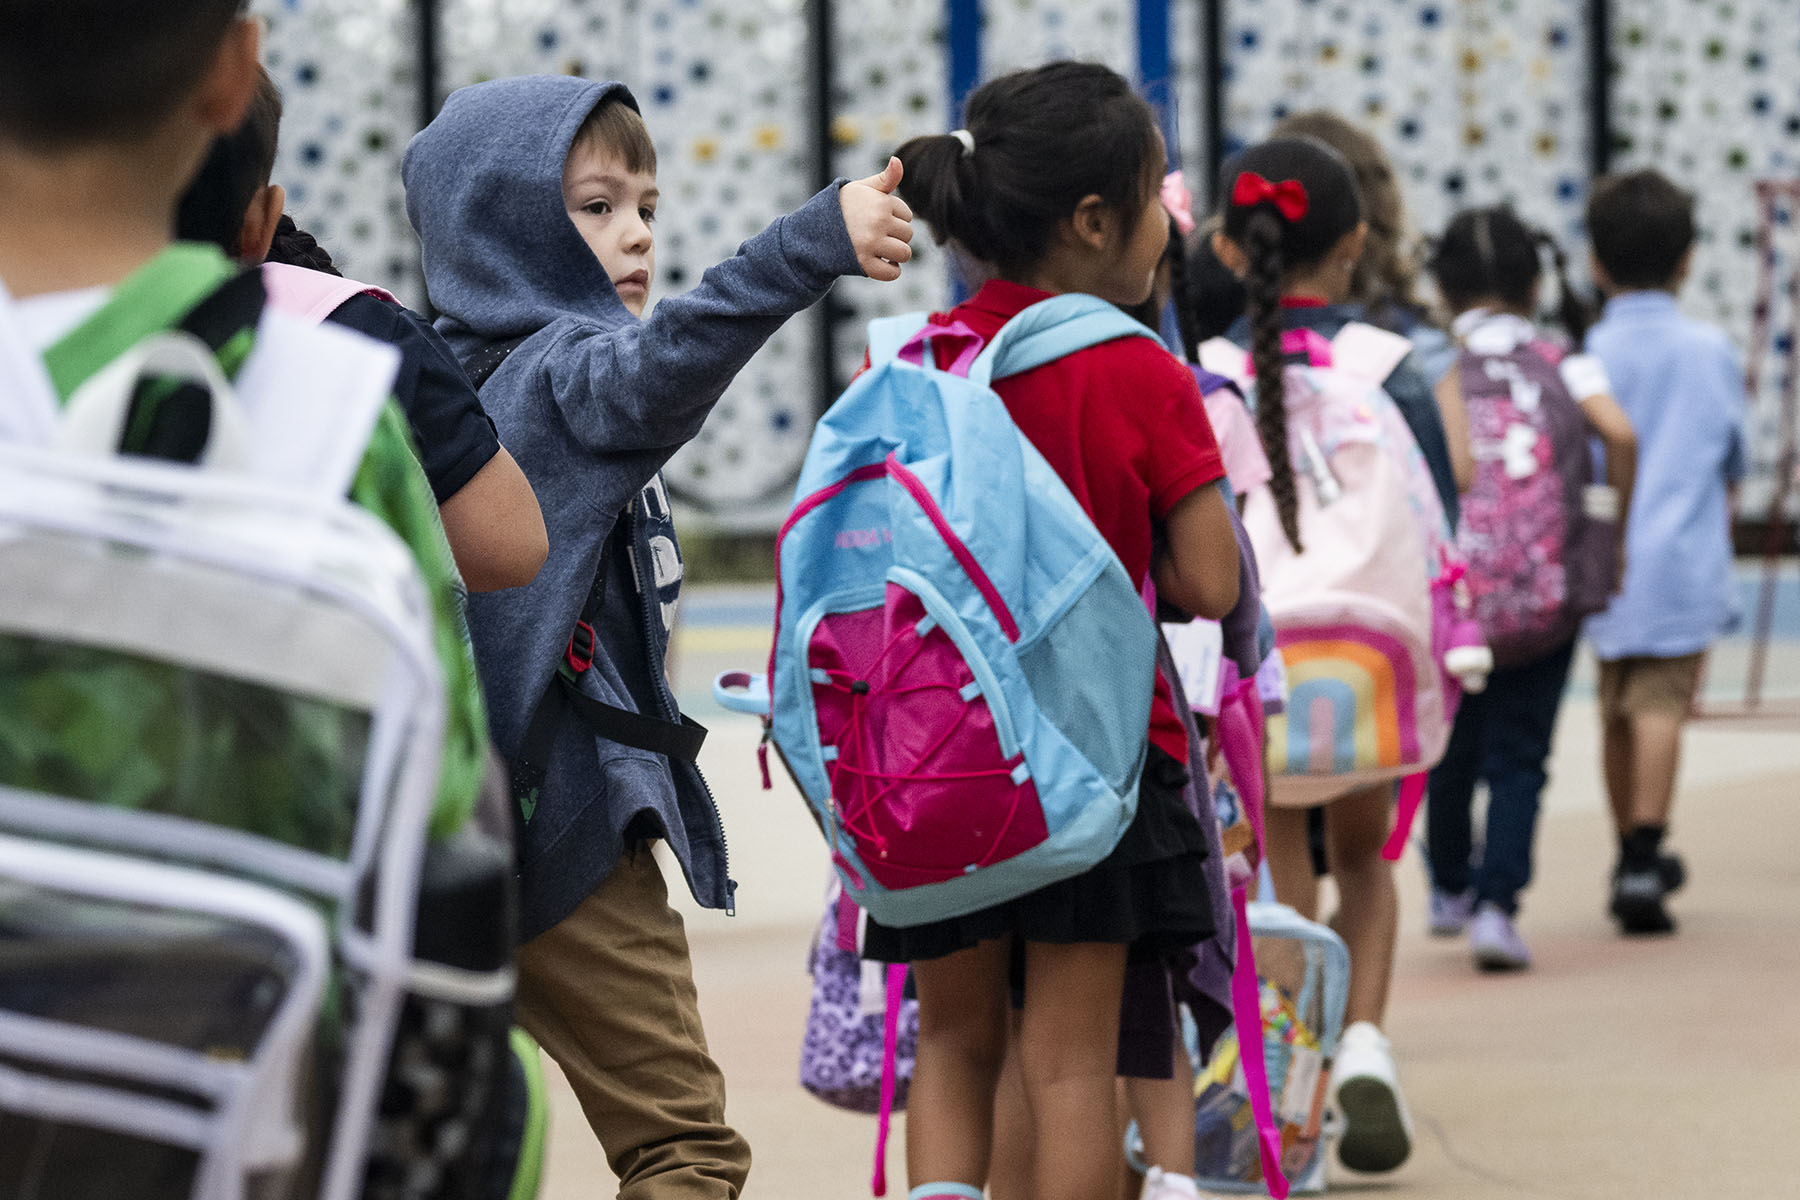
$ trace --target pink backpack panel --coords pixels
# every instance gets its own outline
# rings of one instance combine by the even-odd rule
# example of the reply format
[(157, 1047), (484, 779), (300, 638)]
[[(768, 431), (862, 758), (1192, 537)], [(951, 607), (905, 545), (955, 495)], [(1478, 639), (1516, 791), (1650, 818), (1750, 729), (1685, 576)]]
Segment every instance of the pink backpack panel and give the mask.
[(392, 294), (376, 286), (294, 265), (281, 263), (264, 263), (262, 267), (263, 282), (270, 306), (276, 310), (312, 324), (322, 323), (339, 307), (353, 296), (367, 294), (391, 303), (399, 303)]

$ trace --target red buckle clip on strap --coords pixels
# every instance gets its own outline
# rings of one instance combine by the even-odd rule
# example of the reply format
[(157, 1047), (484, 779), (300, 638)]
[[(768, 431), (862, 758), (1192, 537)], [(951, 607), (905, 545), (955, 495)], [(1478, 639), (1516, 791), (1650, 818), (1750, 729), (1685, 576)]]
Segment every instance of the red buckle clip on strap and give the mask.
[(595, 632), (590, 623), (578, 620), (565, 651), (565, 662), (572, 671), (579, 674), (589, 669), (592, 665), (595, 653)]

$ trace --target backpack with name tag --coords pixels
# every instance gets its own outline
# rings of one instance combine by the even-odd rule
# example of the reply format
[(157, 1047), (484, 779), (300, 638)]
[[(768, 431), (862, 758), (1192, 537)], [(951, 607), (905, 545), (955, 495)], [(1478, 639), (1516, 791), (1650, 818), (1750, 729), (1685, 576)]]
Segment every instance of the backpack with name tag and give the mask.
[(1561, 372), (1562, 348), (1524, 333), (1525, 321), (1494, 317), (1470, 330), (1457, 366), (1476, 459), (1476, 476), (1464, 499), (1456, 543), (1468, 561), (1468, 582), (1479, 623), (1499, 665), (1530, 662), (1573, 639), (1583, 618), (1606, 607), (1616, 572), (1616, 513), (1610, 489), (1595, 486), (1587, 420)]
[[(1283, 806), (1311, 806), (1383, 780), (1408, 780), (1391, 853), (1395, 856), (1422, 791), (1423, 775), (1442, 755), (1460, 689), (1451, 672), (1480, 675), (1488, 662), (1461, 604), (1459, 573), (1444, 512), (1416, 443), (1382, 383), (1408, 351), (1406, 339), (1354, 322), (1329, 342), (1313, 331), (1289, 331), (1283, 341), (1290, 360), (1284, 377), (1289, 445), (1297, 486), (1301, 552), (1289, 542), (1267, 485), (1247, 495), (1242, 518), (1257, 552), (1265, 603), (1272, 617), (1289, 685), (1286, 712), (1269, 720), (1270, 801)], [(1233, 344), (1217, 339), (1201, 349), (1203, 365), (1253, 388), (1249, 355)]]
[(442, 565), (402, 540), (370, 507), (418, 534), (430, 495), (387, 400), (392, 357), (362, 339), (268, 314), (258, 273), (232, 276), (217, 253), (176, 246), (121, 286), (94, 317), (38, 355), (0, 295), (0, 641), (0, 961), (0, 1180), (34, 1179), (42, 1195), (204, 1200), (273, 1195), (327, 1199), (491, 1196), (500, 1128), (495, 1104), (512, 1000), (510, 854), (455, 802), (472, 792), (447, 754)]
[[(1013, 423), (991, 383), (1120, 336), (1156, 336), (1097, 297), (1072, 294), (1045, 300), (1019, 314), (985, 347), (967, 327), (929, 325), (922, 315), (875, 321), (870, 329), (870, 368), (820, 421), (803, 468), (794, 509), (777, 538), (777, 631), (770, 662), (772, 738), (821, 824), (847, 893), (883, 925), (903, 927), (973, 912), (1081, 873), (1109, 854), (1135, 814), (1154, 680), (1157, 631), (1119, 560), (1067, 487)], [(936, 366), (939, 346), (955, 357), (948, 370)]]

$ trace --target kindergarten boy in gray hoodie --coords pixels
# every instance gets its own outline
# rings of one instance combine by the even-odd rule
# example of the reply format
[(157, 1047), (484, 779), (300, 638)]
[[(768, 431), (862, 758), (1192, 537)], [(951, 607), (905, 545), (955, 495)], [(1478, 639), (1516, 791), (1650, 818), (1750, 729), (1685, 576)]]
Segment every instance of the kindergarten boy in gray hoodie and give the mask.
[(521, 821), (523, 945), (519, 953), (518, 1017), (567, 1074), (628, 1200), (736, 1198), (749, 1168), (749, 1147), (724, 1121), (724, 1081), (705, 1049), (684, 933), (649, 845), (666, 839), (701, 905), (730, 909), (734, 894), (718, 810), (694, 762), (702, 731), (679, 715), (662, 667), (682, 571), (660, 468), (699, 428), (733, 377), (787, 318), (817, 301), (842, 274), (893, 280), (910, 256), (911, 212), (894, 194), (900, 165), (862, 183), (835, 183), (640, 321), (654, 274), (655, 152), (633, 97), (623, 86), (563, 77), (524, 77), (462, 88), (409, 147), (403, 166), (409, 215), (423, 243), (425, 276), (443, 335), (481, 381), (481, 401), (537, 493), (549, 532), (550, 558), (529, 587), (470, 597), (469, 622), (496, 743), (509, 762)]

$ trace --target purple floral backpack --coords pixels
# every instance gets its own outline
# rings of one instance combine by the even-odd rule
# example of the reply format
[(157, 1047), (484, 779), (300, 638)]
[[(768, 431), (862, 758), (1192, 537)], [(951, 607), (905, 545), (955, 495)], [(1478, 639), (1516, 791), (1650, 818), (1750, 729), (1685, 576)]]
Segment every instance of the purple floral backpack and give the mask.
[(862, 913), (833, 876), (825, 914), (811, 952), (812, 997), (801, 1051), (800, 1082), (807, 1091), (835, 1107), (879, 1117), (871, 1189), (878, 1198), (886, 1193), (885, 1154), (892, 1112), (904, 1109), (917, 1055), (918, 1001), (905, 997), (906, 966), (864, 962), (860, 955)]
[(1487, 315), (1467, 328), (1457, 367), (1476, 460), (1475, 480), (1463, 499), (1457, 544), (1467, 561), (1466, 579), (1481, 629), (1498, 666), (1521, 664), (1547, 654), (1575, 636), (1582, 618), (1607, 606), (1617, 570), (1616, 513), (1607, 511), (1612, 489), (1594, 487), (1587, 421), (1563, 375), (1563, 349), (1538, 337), (1522, 319)]

